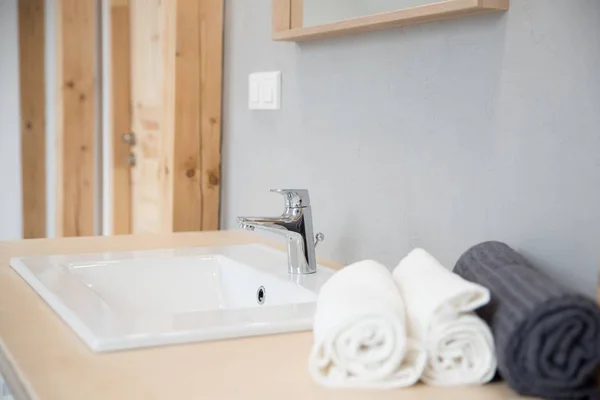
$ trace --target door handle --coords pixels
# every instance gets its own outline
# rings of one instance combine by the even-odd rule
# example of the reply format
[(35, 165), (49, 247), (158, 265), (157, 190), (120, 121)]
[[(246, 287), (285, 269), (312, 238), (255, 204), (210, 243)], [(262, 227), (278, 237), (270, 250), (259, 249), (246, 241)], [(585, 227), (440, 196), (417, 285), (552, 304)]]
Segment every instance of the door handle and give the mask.
[(136, 157), (134, 153), (130, 153), (126, 158), (126, 160), (128, 164), (130, 167), (134, 167), (136, 164)]
[(130, 132), (123, 135), (122, 134), (122, 138), (123, 142), (128, 144), (131, 146), (135, 145), (136, 143), (136, 139), (135, 134), (134, 132)]

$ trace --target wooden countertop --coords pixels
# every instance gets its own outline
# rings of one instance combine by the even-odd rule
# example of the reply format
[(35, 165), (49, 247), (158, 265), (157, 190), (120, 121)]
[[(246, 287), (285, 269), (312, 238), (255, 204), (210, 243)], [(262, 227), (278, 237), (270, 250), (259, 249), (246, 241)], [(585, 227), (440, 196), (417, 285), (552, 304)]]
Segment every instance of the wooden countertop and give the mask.
[(154, 236), (126, 236), (31, 240), (15, 242), (0, 242), (0, 372), (8, 383), (16, 399), (98, 400), (211, 399), (368, 399), (421, 400), (453, 398), (463, 400), (494, 400), (518, 398), (503, 384), (494, 384), (481, 387), (446, 389), (428, 387), (421, 385), (408, 389), (385, 391), (328, 390), (316, 385), (309, 376), (307, 370), (307, 359), (312, 341), (311, 332), (277, 335), (162, 347), (103, 354), (93, 354), (30, 287), (9, 267), (9, 259), (14, 256), (112, 251), (199, 246), (211, 246), (264, 242), (258, 235), (225, 231), (219, 232), (173, 234)]

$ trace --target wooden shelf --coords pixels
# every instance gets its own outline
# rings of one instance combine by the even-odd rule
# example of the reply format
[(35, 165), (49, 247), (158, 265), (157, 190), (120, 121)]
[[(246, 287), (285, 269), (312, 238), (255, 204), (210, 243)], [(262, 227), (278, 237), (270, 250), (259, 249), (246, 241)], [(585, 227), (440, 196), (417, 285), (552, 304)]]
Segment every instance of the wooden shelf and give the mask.
[(448, 0), (422, 6), (414, 7), (331, 23), (322, 25), (294, 28), (292, 22), (298, 19), (293, 14), (298, 12), (298, 7), (294, 4), (294, 0), (274, 0), (273, 14), (273, 40), (280, 41), (302, 41), (339, 35), (356, 33), (435, 21), (445, 19), (491, 12), (509, 10), (509, 0)]

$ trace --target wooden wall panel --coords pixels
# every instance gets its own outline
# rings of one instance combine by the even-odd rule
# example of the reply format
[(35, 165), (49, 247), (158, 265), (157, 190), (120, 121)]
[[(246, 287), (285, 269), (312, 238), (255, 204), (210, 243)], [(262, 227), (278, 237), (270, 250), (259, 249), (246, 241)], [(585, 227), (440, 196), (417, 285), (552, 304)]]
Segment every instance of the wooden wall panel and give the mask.
[(201, 88), (201, 158), (202, 212), (202, 230), (215, 230), (219, 228), (220, 194), (222, 97), (222, 77), (224, 0), (202, 0), (200, 10)]
[(131, 195), (130, 166), (127, 160), (130, 152), (130, 145), (122, 141), (123, 135), (131, 131), (131, 83), (130, 76), (131, 72), (130, 51), (130, 13), (129, 0), (111, 0), (110, 13), (110, 27), (111, 33), (110, 37), (111, 67), (111, 136), (112, 164), (110, 169), (112, 194), (111, 204), (112, 234), (131, 234)]
[(57, 75), (58, 88), (57, 117), (58, 124), (56, 149), (57, 157), (57, 236), (88, 236), (94, 234), (95, 176), (96, 161), (94, 152), (96, 123), (95, 95), (96, 67), (95, 52), (96, 46), (95, 37), (96, 5), (94, 0), (62, 0), (57, 3)]
[(19, 26), (20, 101), (21, 109), (21, 153), (22, 183), (22, 202), (23, 238), (42, 238), (46, 236), (46, 179), (45, 175), (46, 149), (45, 106), (45, 63), (44, 55), (45, 19), (44, 0), (20, 0), (18, 4)]
[(138, 141), (134, 149), (137, 162), (131, 173), (132, 233), (153, 233), (172, 232), (173, 224), (173, 181), (174, 103), (175, 12), (176, 1), (152, 0), (130, 0), (131, 10), (131, 79), (132, 125)]
[(201, 49), (200, 38), (201, 27), (200, 20), (200, 4), (212, 0), (178, 0), (176, 10), (176, 26), (175, 55), (174, 59), (175, 69), (174, 139), (173, 200), (173, 231), (199, 231), (202, 227), (202, 198), (200, 154), (201, 144), (201, 62), (200, 53)]

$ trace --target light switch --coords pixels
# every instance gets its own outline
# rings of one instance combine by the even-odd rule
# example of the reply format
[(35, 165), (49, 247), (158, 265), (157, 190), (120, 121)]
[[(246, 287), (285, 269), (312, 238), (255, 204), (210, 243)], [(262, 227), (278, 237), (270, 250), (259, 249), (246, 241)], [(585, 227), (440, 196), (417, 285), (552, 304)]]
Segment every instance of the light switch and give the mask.
[(249, 109), (257, 109), (259, 105), (260, 99), (260, 80), (255, 75), (257, 74), (251, 74), (249, 80)]
[(259, 101), (259, 85), (258, 81), (250, 81), (250, 102), (253, 103), (258, 103)]
[(273, 86), (271, 82), (269, 81), (265, 81), (262, 86), (261, 100), (265, 103), (271, 104), (273, 101)]
[(255, 73), (249, 75), (249, 108), (259, 110), (276, 110), (280, 109), (281, 101), (281, 72), (279, 71)]

